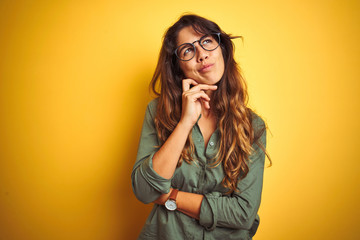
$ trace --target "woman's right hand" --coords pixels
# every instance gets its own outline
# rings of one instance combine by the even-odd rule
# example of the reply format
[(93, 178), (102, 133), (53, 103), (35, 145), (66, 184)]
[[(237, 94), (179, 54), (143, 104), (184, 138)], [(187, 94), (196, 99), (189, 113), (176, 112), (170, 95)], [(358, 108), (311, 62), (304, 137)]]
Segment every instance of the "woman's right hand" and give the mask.
[[(182, 113), (180, 121), (190, 127), (192, 127), (196, 122), (201, 113), (202, 105), (207, 109), (210, 109), (210, 97), (204, 92), (207, 90), (217, 90), (217, 85), (198, 84), (195, 80), (191, 79), (184, 79), (182, 82), (183, 93), (182, 94)], [(191, 89), (190, 85), (194, 85)]]

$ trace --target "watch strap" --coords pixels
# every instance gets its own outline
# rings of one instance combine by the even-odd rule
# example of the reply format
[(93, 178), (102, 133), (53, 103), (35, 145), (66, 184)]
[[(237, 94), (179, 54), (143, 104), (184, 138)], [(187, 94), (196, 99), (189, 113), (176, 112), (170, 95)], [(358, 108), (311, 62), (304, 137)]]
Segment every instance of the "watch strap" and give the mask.
[(169, 197), (170, 200), (176, 201), (177, 195), (179, 190), (177, 189), (173, 189)]

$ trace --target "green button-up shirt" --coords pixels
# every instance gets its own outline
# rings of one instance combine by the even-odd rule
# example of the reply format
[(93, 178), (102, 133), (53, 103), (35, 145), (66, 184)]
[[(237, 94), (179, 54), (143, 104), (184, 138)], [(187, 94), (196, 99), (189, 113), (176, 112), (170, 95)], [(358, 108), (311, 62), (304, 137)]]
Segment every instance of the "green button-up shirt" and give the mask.
[[(249, 166), (250, 170), (246, 177), (239, 182), (237, 186), (239, 192), (235, 192), (229, 195), (224, 195), (228, 190), (223, 187), (221, 183), (224, 176), (223, 168), (221, 164), (214, 168), (209, 167), (209, 161), (217, 152), (219, 148), (220, 134), (218, 127), (211, 136), (206, 147), (198, 123), (193, 126), (192, 135), (195, 146), (196, 159), (191, 165), (183, 161), (181, 166), (177, 168), (171, 179), (166, 179), (157, 174), (152, 168), (152, 159), (158, 148), (156, 148), (160, 143), (157, 137), (154, 121), (156, 112), (157, 98), (148, 103), (142, 129), (136, 161), (131, 174), (133, 190), (137, 198), (145, 204), (155, 201), (161, 194), (168, 193), (171, 187), (187, 192), (203, 194), (204, 198), (201, 205), (199, 221), (178, 211), (169, 211), (162, 205), (155, 204), (142, 230), (138, 239), (155, 240), (165, 240), (204, 239), (208, 240), (217, 239), (222, 240), (227, 239), (250, 240), (257, 230), (260, 220), (257, 213), (260, 205), (263, 180), (263, 174), (265, 157), (264, 153), (257, 145), (253, 143), (254, 152), (250, 156)], [(255, 131), (264, 125), (263, 120), (253, 112), (253, 126)], [(262, 145), (266, 146), (266, 131), (260, 138)]]

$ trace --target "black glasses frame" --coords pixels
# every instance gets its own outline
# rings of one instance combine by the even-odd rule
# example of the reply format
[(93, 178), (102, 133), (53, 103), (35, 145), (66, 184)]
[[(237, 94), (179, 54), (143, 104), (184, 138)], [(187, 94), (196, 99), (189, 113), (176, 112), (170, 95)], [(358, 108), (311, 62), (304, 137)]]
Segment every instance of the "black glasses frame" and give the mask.
[[(197, 40), (192, 43), (184, 43), (180, 45), (175, 49), (174, 53), (179, 60), (184, 61), (189, 61), (194, 58), (196, 54), (196, 50), (195, 43), (198, 42), (199, 42), (199, 44), (204, 50), (209, 51), (213, 51), (219, 47), (220, 45), (221, 39), (220, 35), (222, 34), (220, 33), (212, 33), (215, 34), (218, 36), (218, 46), (215, 48), (211, 50), (209, 50), (205, 49), (201, 42), (202, 42), (203, 39), (209, 35), (210, 34), (207, 34), (203, 36), (198, 40)], [(182, 46), (187, 44), (191, 44), (193, 46), (194, 50), (194, 54), (190, 59), (186, 60), (181, 59), (178, 55), (177, 52), (177, 50)]]

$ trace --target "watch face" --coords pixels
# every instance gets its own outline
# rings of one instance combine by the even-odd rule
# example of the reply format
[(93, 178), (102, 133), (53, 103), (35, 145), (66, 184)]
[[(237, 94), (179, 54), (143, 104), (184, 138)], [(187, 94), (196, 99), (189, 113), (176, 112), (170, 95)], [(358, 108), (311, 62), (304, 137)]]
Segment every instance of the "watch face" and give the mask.
[(177, 206), (175, 201), (173, 200), (168, 200), (165, 202), (165, 206), (168, 210), (172, 211), (176, 210)]

